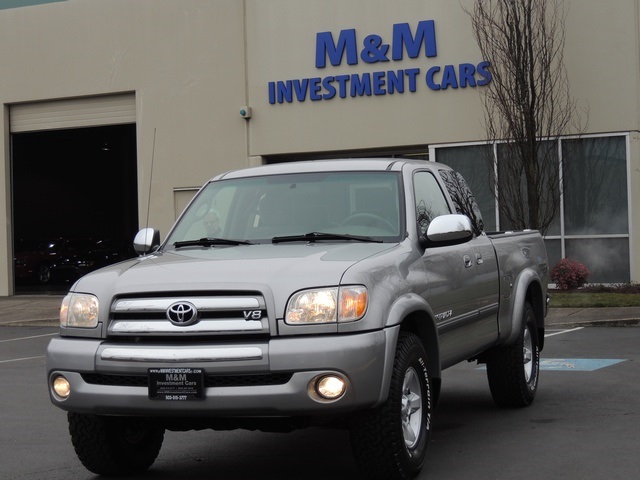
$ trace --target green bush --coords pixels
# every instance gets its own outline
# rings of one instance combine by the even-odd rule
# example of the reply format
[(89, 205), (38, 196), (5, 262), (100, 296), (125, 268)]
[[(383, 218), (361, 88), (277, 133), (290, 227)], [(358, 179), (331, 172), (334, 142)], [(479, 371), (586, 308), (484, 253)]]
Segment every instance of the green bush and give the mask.
[(556, 283), (556, 287), (560, 290), (566, 290), (579, 288), (585, 285), (590, 274), (590, 271), (581, 263), (575, 260), (566, 258), (559, 261), (554, 267), (551, 272), (551, 280)]

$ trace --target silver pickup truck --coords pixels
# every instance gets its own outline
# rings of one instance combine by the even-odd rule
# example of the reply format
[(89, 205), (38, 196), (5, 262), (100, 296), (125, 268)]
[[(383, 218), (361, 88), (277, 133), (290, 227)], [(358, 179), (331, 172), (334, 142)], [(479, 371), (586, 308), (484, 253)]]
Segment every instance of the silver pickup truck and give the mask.
[(76, 453), (88, 470), (103, 475), (133, 474), (148, 469), (159, 453), (165, 430), (242, 428), (280, 431), (319, 425), (349, 428), (355, 458), (365, 478), (413, 478), (423, 467), (443, 370), (466, 359), (486, 363), (490, 392), (499, 406), (527, 406), (536, 394), (547, 307), (548, 261), (542, 238), (537, 231), (486, 233), (475, 200), (462, 177), (447, 166), (432, 162), (397, 159), (356, 159), (284, 163), (230, 172), (215, 177), (199, 191), (163, 242), (157, 229), (143, 229), (133, 242), (141, 256), (92, 273), (75, 282), (61, 305), (59, 335), (48, 344), (46, 369), (51, 402), (68, 412), (69, 429)]

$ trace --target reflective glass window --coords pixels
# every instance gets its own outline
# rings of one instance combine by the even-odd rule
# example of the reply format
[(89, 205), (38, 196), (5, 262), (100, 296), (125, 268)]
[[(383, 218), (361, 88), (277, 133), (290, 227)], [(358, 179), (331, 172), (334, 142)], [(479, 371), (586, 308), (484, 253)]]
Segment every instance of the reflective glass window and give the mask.
[(589, 138), (563, 141), (564, 191), (564, 203), (565, 235), (628, 234), (628, 216), (626, 146), (625, 137), (617, 136), (615, 137)]

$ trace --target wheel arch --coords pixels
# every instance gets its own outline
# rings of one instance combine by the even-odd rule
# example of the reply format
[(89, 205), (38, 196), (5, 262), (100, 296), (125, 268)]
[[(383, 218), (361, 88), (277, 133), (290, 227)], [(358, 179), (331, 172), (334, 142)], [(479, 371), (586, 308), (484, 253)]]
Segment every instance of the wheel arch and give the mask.
[(433, 319), (425, 312), (416, 311), (408, 315), (403, 321), (401, 325), (401, 332), (406, 332), (414, 334), (419, 338), (424, 347), (427, 354), (428, 360), (429, 373), (431, 377), (435, 404), (437, 405), (441, 387), (441, 371), (439, 353), (439, 345), (437, 331)]
[(511, 311), (508, 317), (511, 323), (508, 338), (504, 343), (509, 345), (516, 341), (523, 319), (524, 306), (526, 302), (532, 306), (535, 316), (537, 337), (539, 349), (542, 350), (544, 343), (544, 332), (545, 328), (544, 321), (546, 313), (546, 300), (541, 280), (537, 274), (531, 270), (525, 270), (518, 278), (509, 306)]
[[(436, 403), (439, 396), (441, 381), (441, 373), (440, 350), (436, 324), (432, 310), (428, 303), (421, 297), (414, 294), (410, 294), (399, 298), (393, 305), (387, 319), (387, 326), (400, 326), (400, 332), (407, 332), (416, 335), (420, 340), (427, 354), (429, 371), (432, 381), (432, 386), (434, 394), (434, 400)], [(393, 346), (395, 351), (396, 345)]]

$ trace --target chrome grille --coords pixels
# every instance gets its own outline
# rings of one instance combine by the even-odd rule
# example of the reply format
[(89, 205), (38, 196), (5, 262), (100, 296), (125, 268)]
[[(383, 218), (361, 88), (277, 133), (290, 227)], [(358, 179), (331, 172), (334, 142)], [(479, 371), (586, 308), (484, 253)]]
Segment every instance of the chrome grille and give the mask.
[[(241, 295), (207, 296), (181, 296), (126, 298), (121, 298), (114, 301), (111, 308), (111, 318), (108, 329), (108, 335), (113, 336), (209, 335), (265, 334), (269, 333), (269, 325), (264, 298), (260, 295)], [(169, 320), (168, 310), (177, 305), (193, 307), (197, 310), (198, 320), (184, 325)]]

